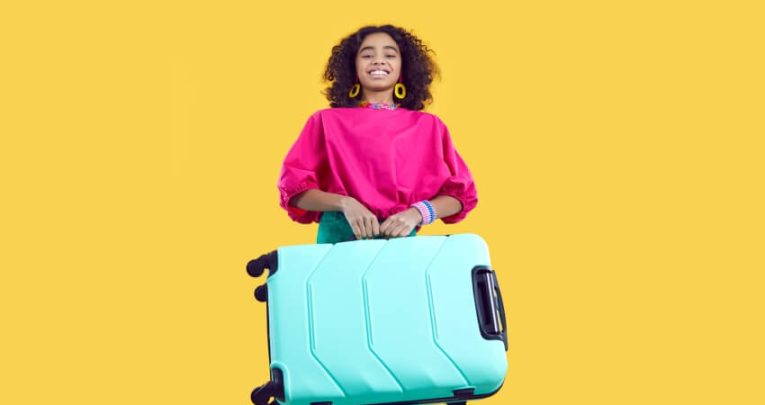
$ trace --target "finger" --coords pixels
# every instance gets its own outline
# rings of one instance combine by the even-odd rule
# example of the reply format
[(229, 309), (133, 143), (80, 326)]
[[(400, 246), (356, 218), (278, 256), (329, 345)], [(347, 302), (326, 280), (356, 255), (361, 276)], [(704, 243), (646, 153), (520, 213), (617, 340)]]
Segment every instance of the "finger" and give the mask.
[(385, 236), (389, 235), (388, 234), (388, 229), (390, 226), (390, 217), (383, 221), (384, 222), (380, 225), (379, 232)]
[(397, 235), (400, 237), (403, 237), (408, 236), (412, 229), (412, 227), (408, 225), (406, 225), (399, 231), (401, 232)]
[(389, 217), (386, 221), (387, 225), (385, 229), (385, 235), (388, 237), (392, 237), (394, 234), (395, 230), (399, 225), (399, 223), (396, 216), (391, 216), (393, 217)]
[(378, 219), (375, 217), (372, 222), (372, 227), (373, 235), (376, 236), (380, 235), (380, 225)]
[(354, 235), (356, 239), (360, 239), (361, 237), (361, 230), (356, 221), (355, 220), (352, 224), (351, 222), (351, 227), (353, 231)]
[(394, 225), (390, 231), (390, 235), (393, 237), (398, 237), (401, 232), (401, 231), (405, 226), (404, 224), (398, 223)]
[(372, 234), (372, 220), (370, 217), (366, 217), (363, 219), (363, 223), (364, 227), (363, 230), (363, 234), (365, 238), (371, 238)]
[(346, 222), (351, 229), (353, 234), (356, 239), (358, 239), (359, 235), (359, 230), (357, 227), (355, 222), (356, 222), (353, 218), (346, 214), (345, 216)]
[(359, 239), (365, 239), (366, 237), (365, 227), (363, 218), (358, 218), (357, 221), (357, 226), (359, 230)]

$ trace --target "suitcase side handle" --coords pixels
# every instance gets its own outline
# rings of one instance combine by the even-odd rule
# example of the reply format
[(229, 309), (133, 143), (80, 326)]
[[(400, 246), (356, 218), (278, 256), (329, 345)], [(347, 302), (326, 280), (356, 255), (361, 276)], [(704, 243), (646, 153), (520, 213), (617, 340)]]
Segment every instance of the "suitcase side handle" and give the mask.
[(508, 347), (507, 343), (506, 319), (503, 301), (495, 273), (489, 266), (475, 266), (472, 271), (472, 278), (475, 303), (480, 333), (485, 339), (494, 340), (502, 340), (506, 351)]

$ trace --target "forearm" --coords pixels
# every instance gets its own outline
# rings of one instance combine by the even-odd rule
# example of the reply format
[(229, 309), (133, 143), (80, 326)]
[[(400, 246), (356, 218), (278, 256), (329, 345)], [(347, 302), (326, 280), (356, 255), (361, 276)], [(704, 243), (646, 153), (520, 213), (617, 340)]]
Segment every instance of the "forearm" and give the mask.
[(342, 211), (345, 200), (350, 197), (334, 193), (327, 192), (317, 189), (310, 189), (294, 197), (290, 201), (290, 205), (309, 211)]
[(451, 196), (445, 195), (440, 195), (428, 201), (433, 207), (437, 217), (438, 218), (446, 217), (457, 213), (462, 210), (462, 205), (460, 201), (455, 198)]

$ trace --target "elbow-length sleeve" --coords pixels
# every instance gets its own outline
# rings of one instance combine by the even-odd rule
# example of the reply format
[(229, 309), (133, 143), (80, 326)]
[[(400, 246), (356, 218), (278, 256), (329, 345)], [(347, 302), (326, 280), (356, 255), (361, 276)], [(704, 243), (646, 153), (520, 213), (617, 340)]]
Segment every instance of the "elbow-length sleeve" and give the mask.
[(323, 142), (323, 130), (318, 112), (310, 116), (295, 142), (287, 153), (282, 165), (278, 182), (278, 187), (280, 195), (280, 206), (287, 211), (288, 216), (293, 220), (300, 223), (319, 222), (320, 211), (309, 211), (290, 205), (291, 199), (304, 191), (320, 187), (320, 174), (324, 168), (326, 153)]
[(454, 146), (447, 127), (439, 120), (441, 131), (444, 162), (449, 171), (450, 175), (442, 184), (437, 195), (447, 195), (459, 200), (462, 206), (462, 210), (452, 215), (441, 218), (442, 222), (449, 224), (460, 222), (466, 217), (468, 213), (476, 207), (478, 202), (476, 186), (473, 178), (467, 166), (459, 154)]

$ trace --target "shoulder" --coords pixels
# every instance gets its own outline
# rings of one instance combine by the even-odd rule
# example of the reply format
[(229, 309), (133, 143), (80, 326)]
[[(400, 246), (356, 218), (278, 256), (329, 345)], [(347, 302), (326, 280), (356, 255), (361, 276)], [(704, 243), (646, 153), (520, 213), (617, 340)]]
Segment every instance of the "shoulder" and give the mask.
[(436, 114), (425, 111), (406, 110), (415, 117), (416, 117), (418, 121), (430, 123), (440, 129), (446, 127), (446, 126), (442, 119)]
[(320, 119), (328, 117), (349, 115), (354, 113), (357, 109), (353, 108), (341, 107), (325, 107), (327, 108), (322, 108), (315, 111), (311, 116)]
[(411, 113), (424, 118), (435, 120), (440, 120), (440, 119), (436, 114), (425, 111), (419, 110), (406, 110), (411, 112)]
[(305, 125), (307, 127), (318, 127), (322, 126), (324, 122), (331, 121), (336, 118), (342, 118), (342, 116), (348, 116), (350, 108), (334, 108), (328, 107), (324, 108), (318, 109), (313, 112), (306, 118)]
[(417, 121), (425, 125), (421, 125), (421, 126), (428, 129), (435, 137), (442, 140), (450, 137), (448, 128), (444, 121), (437, 115), (433, 113), (422, 111), (411, 111), (418, 117)]
[(328, 108), (322, 108), (316, 110), (307, 116), (307, 121), (319, 121), (326, 117), (337, 113), (338, 108), (326, 107)]

